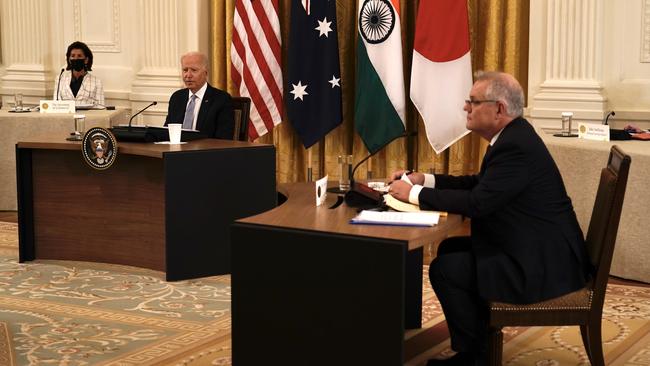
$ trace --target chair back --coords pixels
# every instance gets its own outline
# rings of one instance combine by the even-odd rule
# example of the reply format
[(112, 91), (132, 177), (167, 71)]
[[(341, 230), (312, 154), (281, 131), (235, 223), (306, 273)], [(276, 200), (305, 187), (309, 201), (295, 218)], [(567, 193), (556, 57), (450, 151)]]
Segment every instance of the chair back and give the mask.
[(234, 114), (234, 135), (232, 139), (242, 141), (248, 141), (248, 130), (251, 99), (247, 97), (232, 97), (232, 102)]
[(595, 269), (594, 277), (592, 281), (593, 297), (592, 301), (596, 308), (601, 308), (604, 301), (605, 291), (609, 275), (624, 198), (631, 161), (631, 157), (623, 152), (617, 145), (611, 147), (607, 165), (601, 172), (601, 176), (589, 226), (586, 239), (587, 251), (590, 257), (591, 262)]

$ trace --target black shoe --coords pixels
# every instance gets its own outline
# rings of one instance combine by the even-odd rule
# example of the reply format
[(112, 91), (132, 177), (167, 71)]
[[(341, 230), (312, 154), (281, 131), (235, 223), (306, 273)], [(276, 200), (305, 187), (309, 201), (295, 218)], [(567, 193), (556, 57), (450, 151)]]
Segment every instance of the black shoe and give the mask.
[(427, 362), (426, 366), (467, 366), (484, 365), (484, 361), (479, 354), (472, 353), (466, 352), (460, 352), (449, 358), (445, 359), (432, 359)]

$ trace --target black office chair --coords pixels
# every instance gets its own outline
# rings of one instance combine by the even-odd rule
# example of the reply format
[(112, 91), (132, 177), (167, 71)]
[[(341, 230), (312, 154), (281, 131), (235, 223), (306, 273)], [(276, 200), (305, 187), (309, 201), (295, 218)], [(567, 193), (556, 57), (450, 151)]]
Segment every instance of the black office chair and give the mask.
[(234, 113), (234, 133), (233, 140), (244, 141), (248, 141), (248, 130), (251, 99), (247, 97), (232, 97), (232, 102)]

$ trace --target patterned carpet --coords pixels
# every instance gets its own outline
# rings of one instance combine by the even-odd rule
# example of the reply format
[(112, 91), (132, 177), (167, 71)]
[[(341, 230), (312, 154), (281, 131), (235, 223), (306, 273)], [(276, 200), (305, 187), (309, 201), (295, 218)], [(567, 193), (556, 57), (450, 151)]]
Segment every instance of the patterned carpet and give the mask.
[[(17, 264), (17, 243), (16, 224), (0, 223), (0, 365), (184, 365), (189, 366), (230, 365), (230, 276), (211, 277), (198, 280), (167, 283), (160, 272), (123, 266), (67, 261), (37, 261), (24, 264)], [(605, 312), (604, 333), (607, 365), (650, 365), (650, 288), (609, 285)], [(504, 365), (527, 365), (544, 366), (567, 365), (588, 365), (577, 327), (507, 328), (505, 334)], [(425, 277), (423, 303), (423, 329), (407, 332), (406, 347), (407, 366), (420, 366), (429, 358), (450, 356), (448, 335), (441, 309)]]

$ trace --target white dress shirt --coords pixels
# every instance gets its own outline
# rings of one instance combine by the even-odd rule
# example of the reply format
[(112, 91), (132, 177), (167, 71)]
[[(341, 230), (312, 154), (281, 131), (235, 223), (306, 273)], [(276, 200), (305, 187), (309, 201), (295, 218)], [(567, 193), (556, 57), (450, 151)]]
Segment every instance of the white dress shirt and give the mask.
[[(193, 115), (192, 129), (196, 130), (196, 127), (198, 115), (200, 109), (201, 103), (203, 100), (204, 95), (207, 89), (207, 82), (193, 95), (196, 95), (194, 108)], [(191, 98), (193, 94), (191, 90), (188, 90), (189, 95), (188, 97), (188, 101), (186, 106), (186, 110), (189, 105)]]

